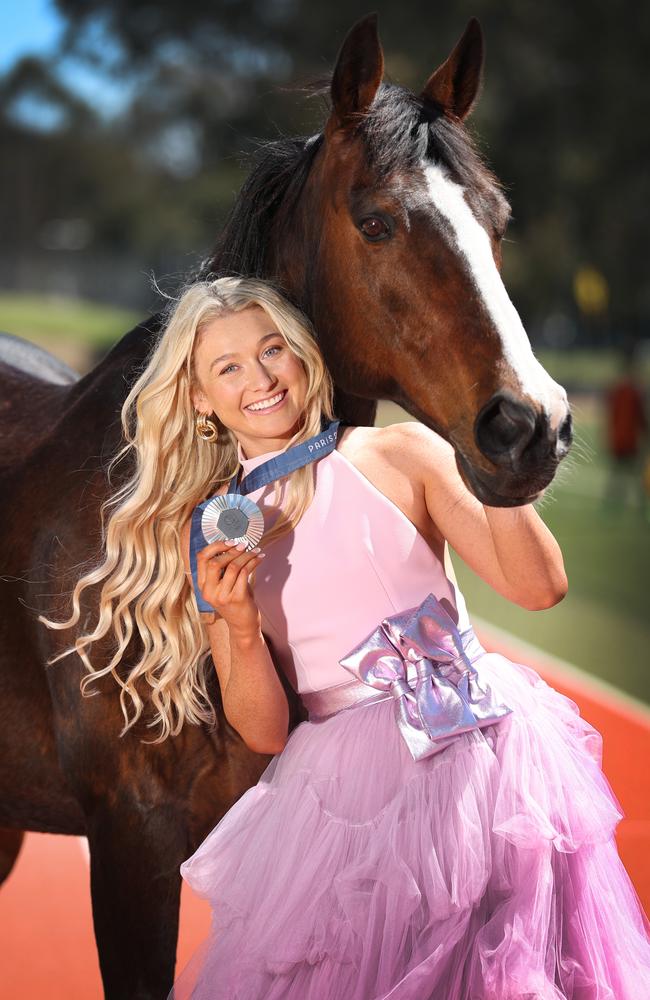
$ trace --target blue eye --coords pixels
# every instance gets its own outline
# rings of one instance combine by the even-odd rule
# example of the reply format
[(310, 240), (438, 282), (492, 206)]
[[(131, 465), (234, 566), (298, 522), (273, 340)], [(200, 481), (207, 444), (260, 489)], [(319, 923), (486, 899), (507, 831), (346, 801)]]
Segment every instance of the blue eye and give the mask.
[[(273, 345), (264, 351), (265, 355), (270, 351), (280, 351), (283, 349), (283, 345)], [(222, 374), (228, 373), (229, 370), (238, 367), (234, 364), (230, 364), (219, 373)]]

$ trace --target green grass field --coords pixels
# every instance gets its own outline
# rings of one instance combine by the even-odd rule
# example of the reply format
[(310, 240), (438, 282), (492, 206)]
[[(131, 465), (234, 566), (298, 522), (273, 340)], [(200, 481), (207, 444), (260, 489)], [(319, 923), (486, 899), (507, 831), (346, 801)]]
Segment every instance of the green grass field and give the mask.
[(2, 292), (0, 296), (0, 329), (48, 346), (57, 343), (65, 342), (80, 343), (95, 348), (109, 347), (144, 316), (132, 311), (56, 296), (37, 296), (26, 294)]
[(581, 487), (579, 465), (564, 483), (553, 488), (553, 502), (544, 505), (538, 510), (562, 547), (570, 592), (558, 606), (544, 611), (529, 612), (512, 605), (495, 593), (454, 557), (459, 582), (471, 609), (480, 616), (650, 703), (650, 623), (648, 613), (648, 566), (650, 562), (650, 524), (629, 507), (604, 508), (597, 493), (585, 492)]
[[(650, 522), (629, 504), (604, 505), (601, 499), (608, 471), (601, 443), (601, 419), (595, 395), (572, 399), (576, 424), (576, 444), (538, 510), (562, 546), (570, 588), (567, 597), (558, 606), (542, 612), (528, 612), (504, 600), (479, 579), (453, 554), (454, 566), (471, 612), (650, 703), (650, 618), (647, 594), (650, 559)], [(0, 328), (39, 342), (83, 372), (92, 350), (105, 349), (143, 317), (131, 312), (93, 304), (0, 293)], [(558, 381), (574, 382), (576, 373), (589, 373), (595, 387), (604, 385), (617, 369), (615, 356), (583, 352), (564, 355), (555, 353), (540, 357)], [(406, 418), (406, 413), (391, 404), (381, 404), (378, 422), (382, 424)]]

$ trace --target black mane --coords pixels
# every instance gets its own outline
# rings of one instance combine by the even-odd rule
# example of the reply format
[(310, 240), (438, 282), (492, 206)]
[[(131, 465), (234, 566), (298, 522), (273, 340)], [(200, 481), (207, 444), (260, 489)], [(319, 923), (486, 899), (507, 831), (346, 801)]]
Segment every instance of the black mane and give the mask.
[(360, 122), (359, 131), (365, 141), (369, 162), (378, 174), (382, 177), (397, 169), (413, 168), (421, 159), (444, 165), (459, 183), (470, 188), (484, 188), (486, 184), (502, 188), (498, 178), (487, 168), (467, 127), (455, 118), (446, 116), (441, 108), (399, 85), (382, 83), (368, 113)]
[(265, 143), (255, 152), (250, 172), (240, 190), (222, 231), (209, 257), (201, 266), (197, 280), (208, 280), (226, 276), (238, 276), (266, 278), (264, 263), (270, 230), (278, 212), (289, 212), (299, 197), (315, 156), (321, 144), (323, 136), (322, 132), (309, 137), (285, 137)]

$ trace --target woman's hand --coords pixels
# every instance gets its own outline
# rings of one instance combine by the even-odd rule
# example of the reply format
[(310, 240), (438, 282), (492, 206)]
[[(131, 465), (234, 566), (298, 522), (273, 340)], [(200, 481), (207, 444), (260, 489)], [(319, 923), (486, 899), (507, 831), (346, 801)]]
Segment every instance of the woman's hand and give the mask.
[(219, 540), (204, 547), (197, 554), (197, 584), (202, 596), (224, 619), (231, 630), (243, 636), (256, 634), (261, 628), (261, 617), (249, 583), (248, 578), (264, 556), (259, 547), (245, 552), (245, 543), (234, 544), (232, 540), (223, 541)]

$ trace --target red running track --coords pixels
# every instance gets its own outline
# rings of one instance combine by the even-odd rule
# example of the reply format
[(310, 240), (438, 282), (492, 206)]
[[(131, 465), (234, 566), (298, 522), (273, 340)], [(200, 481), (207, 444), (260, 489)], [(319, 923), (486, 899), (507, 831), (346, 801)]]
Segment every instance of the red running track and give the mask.
[[(87, 841), (83, 838), (28, 833), (16, 865), (0, 892), (0, 1000), (104, 1000), (94, 939), (90, 898)], [(626, 814), (617, 829), (617, 844), (623, 861), (633, 881), (646, 912), (650, 912), (650, 761), (650, 710), (641, 703), (493, 627), (477, 622), (477, 631), (486, 647), (532, 666), (551, 685), (577, 703), (584, 718), (599, 730), (604, 739), (603, 768)], [(181, 970), (209, 930), (210, 904), (196, 897), (183, 882), (176, 971)]]

